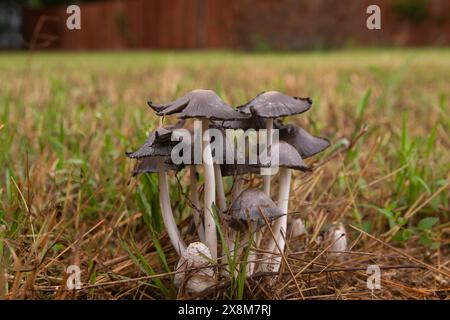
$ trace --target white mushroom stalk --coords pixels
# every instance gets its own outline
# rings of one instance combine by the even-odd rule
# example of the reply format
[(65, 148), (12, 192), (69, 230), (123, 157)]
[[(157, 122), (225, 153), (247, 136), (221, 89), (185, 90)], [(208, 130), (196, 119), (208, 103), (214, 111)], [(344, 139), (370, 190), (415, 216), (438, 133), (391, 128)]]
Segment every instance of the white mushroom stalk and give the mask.
[(210, 144), (209, 123), (208, 119), (202, 119), (202, 129), (203, 133), (202, 142), (202, 147), (204, 171), (204, 218), (205, 238), (205, 242), (211, 253), (212, 259), (217, 260), (217, 235), (215, 222), (213, 209), (213, 205), (215, 201), (215, 182), (214, 167)]
[[(223, 183), (223, 179), (220, 166), (219, 164), (214, 164), (215, 182), (216, 182), (217, 192), (216, 197), (217, 195), (217, 202), (219, 207), (220, 213), (225, 214), (228, 208), (227, 204), (225, 192)], [(222, 261), (226, 266), (227, 260), (227, 254), (225, 248), (225, 246), (222, 246)], [(232, 250), (230, 249), (230, 245), (232, 241), (230, 239), (230, 233), (225, 231), (228, 231), (226, 230), (222, 230), (224, 231), (229, 234), (226, 235), (228, 249), (231, 255)]]
[(199, 237), (200, 241), (205, 242), (205, 237), (203, 223), (201, 219), (199, 209), (200, 211), (200, 203), (198, 191), (198, 187), (197, 172), (195, 164), (190, 165), (190, 200), (192, 204), (193, 208), (193, 213), (194, 221), (197, 233)]
[[(273, 131), (273, 118), (266, 118), (266, 135), (267, 133), (266, 142), (266, 146), (269, 157), (272, 161), (271, 153), (269, 154), (271, 151)], [(261, 171), (265, 173), (263, 176), (263, 190), (266, 195), (271, 196), (271, 177), (272, 179), (271, 172), (272, 168), (271, 167), (267, 168), (261, 168)], [(259, 247), (263, 237), (263, 228), (260, 228), (256, 233), (254, 237), (255, 247)], [(255, 258), (257, 257), (252, 257)]]
[[(266, 129), (267, 133), (266, 144), (267, 152), (270, 152), (272, 143), (272, 138), (273, 122), (273, 118), (267, 118), (266, 121)], [(267, 168), (267, 169), (262, 168), (262, 169), (265, 174), (264, 176), (263, 174), (263, 190), (270, 198), (271, 180), (271, 174), (267, 174), (270, 172), (271, 168)]]
[(247, 275), (252, 275), (254, 272), (256, 265), (257, 256), (258, 256), (256, 251), (252, 250), (251, 251), (252, 247), (258, 247), (258, 241), (257, 237), (261, 235), (262, 234), (260, 230), (257, 230), (257, 223), (253, 221), (250, 225), (248, 239), (248, 245), (250, 245), (251, 246), (249, 252), (247, 264)]
[(150, 134), (146, 142), (135, 152), (127, 152), (126, 155), (131, 158), (136, 159), (143, 159), (135, 171), (135, 173), (157, 173), (159, 182), (159, 193), (161, 213), (165, 227), (171, 242), (177, 253), (181, 255), (186, 248), (186, 247), (181, 237), (173, 215), (172, 208), (170, 203), (169, 188), (167, 177), (165, 161), (170, 153), (171, 145), (167, 143), (167, 138), (172, 134), (171, 128), (165, 127), (167, 128), (160, 127), (154, 132)]
[(279, 269), (281, 261), (281, 254), (284, 250), (288, 216), (288, 210), (290, 189), (291, 179), (291, 169), (283, 167), (280, 168), (279, 187), (278, 206), (284, 215), (275, 221), (273, 228), (273, 232), (276, 236), (276, 239), (271, 238), (270, 244), (268, 249), (270, 252), (274, 252), (276, 245), (275, 241), (277, 241), (280, 252), (279, 253), (280, 255), (274, 258), (275, 264), (273, 264), (274, 270), (272, 271), (277, 272)]
[(232, 204), (240, 194), (244, 185), (244, 179), (239, 176), (236, 176), (233, 183), (232, 192), (232, 202), (231, 200)]
[(221, 170), (219, 164), (214, 164), (214, 171), (215, 179), (217, 190), (217, 200), (219, 208), (221, 212), (221, 213), (225, 213), (227, 210), (227, 205), (225, 192), (223, 182)]
[(278, 147), (279, 157), (279, 167), (280, 171), (279, 180), (278, 209), (282, 212), (283, 216), (275, 222), (272, 229), (274, 236), (269, 241), (267, 245), (267, 250), (270, 252), (278, 251), (279, 256), (269, 259), (274, 262), (268, 268), (274, 271), (278, 271), (281, 261), (281, 256), (285, 246), (288, 214), (290, 189), (291, 181), (292, 169), (304, 171), (309, 169), (295, 148), (289, 144), (283, 141), (279, 141), (276, 145)]
[(159, 156), (158, 163), (158, 172), (160, 204), (162, 215), (163, 221), (172, 244), (179, 255), (182, 255), (185, 250), (186, 250), (186, 246), (180, 235), (177, 225), (174, 218), (170, 202), (168, 181), (167, 180), (167, 176), (164, 165), (164, 158)]
[[(235, 203), (233, 202), (238, 198), (242, 191), (244, 184), (244, 179), (239, 176), (236, 176), (233, 184), (232, 191), (232, 196), (231, 203)], [(235, 246), (237, 233), (234, 229), (230, 229), (228, 233), (228, 243), (227, 241), (229, 251), (231, 256), (234, 252)]]

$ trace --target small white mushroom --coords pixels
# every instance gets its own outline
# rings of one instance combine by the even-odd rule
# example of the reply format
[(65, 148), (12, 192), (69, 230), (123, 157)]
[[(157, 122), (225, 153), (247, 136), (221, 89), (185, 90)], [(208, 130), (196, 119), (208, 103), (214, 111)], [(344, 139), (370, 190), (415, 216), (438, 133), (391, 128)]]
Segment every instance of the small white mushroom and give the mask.
[(294, 238), (296, 238), (304, 234), (305, 234), (305, 226), (303, 220), (304, 219), (298, 218), (296, 220), (295, 218), (291, 225), (291, 236)]
[(327, 231), (326, 238), (326, 246), (332, 244), (329, 250), (329, 257), (334, 260), (340, 260), (343, 256), (342, 252), (347, 251), (347, 240), (346, 231), (342, 223), (337, 224), (339, 225), (334, 225)]
[[(201, 292), (215, 284), (214, 275), (214, 270), (212, 266), (212, 262), (213, 260), (209, 248), (201, 242), (194, 242), (189, 245), (182, 255), (177, 265), (176, 271), (180, 271), (174, 276), (174, 284), (178, 287), (184, 286), (185, 293), (189, 294), (193, 294)], [(199, 270), (189, 270), (197, 268)]]
[(195, 164), (190, 165), (190, 200), (192, 204), (193, 208), (193, 214), (195, 226), (197, 232), (199, 236), (200, 241), (205, 241), (205, 236), (203, 223), (201, 219), (200, 212), (200, 203), (198, 189), (198, 183), (197, 170)]

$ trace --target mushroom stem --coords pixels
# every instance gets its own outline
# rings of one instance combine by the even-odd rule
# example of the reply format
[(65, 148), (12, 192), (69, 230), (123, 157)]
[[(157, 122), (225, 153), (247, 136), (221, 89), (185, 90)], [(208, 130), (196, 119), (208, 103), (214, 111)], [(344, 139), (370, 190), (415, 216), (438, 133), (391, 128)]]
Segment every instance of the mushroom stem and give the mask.
[(199, 210), (200, 210), (200, 204), (198, 190), (197, 172), (195, 164), (190, 166), (190, 200), (193, 206), (193, 215), (197, 233), (201, 242), (205, 242), (205, 237), (203, 223), (202, 223)]
[(217, 260), (217, 236), (213, 210), (213, 204), (215, 200), (215, 188), (214, 167), (210, 144), (209, 123), (208, 119), (202, 119), (202, 128), (203, 132), (202, 147), (204, 171), (205, 178), (204, 187), (204, 217), (205, 239), (205, 243), (209, 249), (213, 260)]
[[(272, 137), (273, 123), (273, 119), (269, 117), (266, 121), (267, 139), (266, 146), (269, 157), (270, 156), (269, 151), (271, 153), (270, 148), (272, 144)], [(263, 190), (270, 198), (271, 179), (271, 175), (264, 175), (263, 178)]]
[[(273, 252), (276, 246), (276, 242), (277, 242), (281, 252), (284, 250), (285, 244), (285, 239), (287, 227), (287, 218), (289, 199), (291, 176), (291, 169), (283, 167), (281, 167), (280, 172), (279, 191), (278, 206), (284, 215), (277, 219), (274, 224), (273, 228), (273, 232), (276, 238), (276, 241), (272, 238), (269, 243), (268, 250), (269, 252)], [(280, 256), (274, 258), (275, 262), (273, 271), (277, 272), (280, 266), (281, 260), (281, 253), (280, 251)]]
[[(268, 153), (271, 152), (272, 139), (273, 123), (273, 118), (267, 118), (266, 120), (267, 140), (266, 145), (267, 143), (267, 151), (270, 158), (271, 160), (271, 154)], [(271, 175), (263, 175), (263, 189), (264, 193), (270, 197), (271, 193), (270, 191), (271, 187)], [(256, 232), (255, 239), (255, 244), (258, 248), (260, 244), (263, 236), (263, 228), (261, 228)], [(267, 169), (260, 169), (263, 170), (271, 170), (271, 168)]]
[[(217, 200), (220, 212), (224, 214), (227, 210), (227, 205), (225, 192), (223, 184), (222, 174), (221, 169), (219, 164), (214, 164), (215, 184), (216, 182), (217, 190)], [(225, 248), (225, 246), (222, 246), (222, 261), (225, 265), (227, 262), (227, 258)], [(228, 245), (230, 244), (229, 235), (230, 237), (229, 233), (226, 237)], [(229, 248), (230, 252), (232, 251)]]
[(220, 211), (223, 213), (227, 211), (227, 206), (225, 192), (223, 184), (221, 169), (219, 164), (214, 164), (214, 169), (215, 181), (217, 189), (217, 200)]
[(233, 203), (238, 196), (239, 196), (242, 191), (242, 190), (244, 183), (244, 179), (239, 177), (240, 176), (236, 176), (233, 186), (232, 191), (232, 201)]
[[(232, 203), (238, 198), (242, 191), (244, 184), (244, 179), (238, 176), (236, 176), (233, 184), (232, 193), (232, 198), (231, 203)], [(230, 228), (228, 234), (228, 247), (230, 254), (234, 254), (234, 251), (237, 233), (234, 229)]]
[(179, 256), (186, 250), (186, 246), (181, 237), (177, 225), (175, 221), (170, 203), (168, 182), (167, 180), (167, 176), (164, 165), (164, 158), (159, 156), (158, 163), (158, 172), (159, 188), (160, 206), (162, 211), (162, 215), (163, 221), (170, 239), (175, 249)]
[(247, 245), (250, 246), (248, 258), (247, 263), (247, 270), (246, 275), (249, 276), (253, 274), (255, 269), (255, 262), (257, 257), (257, 253), (253, 250), (251, 249), (257, 246), (256, 242), (257, 238), (257, 222), (251, 222), (249, 228), (250, 226), (249, 231), (248, 241)]

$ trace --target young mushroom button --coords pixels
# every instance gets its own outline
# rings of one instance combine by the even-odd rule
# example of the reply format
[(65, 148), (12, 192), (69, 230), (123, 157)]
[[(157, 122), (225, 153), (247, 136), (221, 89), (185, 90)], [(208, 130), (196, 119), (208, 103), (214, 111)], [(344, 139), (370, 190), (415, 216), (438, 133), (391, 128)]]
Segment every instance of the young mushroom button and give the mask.
[(333, 260), (342, 260), (344, 257), (344, 253), (347, 249), (347, 239), (345, 227), (342, 223), (336, 223), (328, 227), (325, 231), (325, 236), (324, 243), (326, 246), (330, 246), (328, 256)]
[(189, 245), (179, 260), (176, 269), (177, 273), (175, 274), (174, 281), (175, 286), (184, 288), (185, 293), (189, 294), (193, 294), (201, 292), (215, 284), (214, 275), (214, 270), (212, 266), (212, 258), (209, 249), (202, 242), (194, 242)]

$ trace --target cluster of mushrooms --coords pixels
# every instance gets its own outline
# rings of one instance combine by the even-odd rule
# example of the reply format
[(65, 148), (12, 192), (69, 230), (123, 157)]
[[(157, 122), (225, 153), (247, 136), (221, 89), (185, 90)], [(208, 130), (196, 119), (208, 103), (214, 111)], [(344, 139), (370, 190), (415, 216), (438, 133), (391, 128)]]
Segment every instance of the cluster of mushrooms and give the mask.
[[(312, 102), (309, 98), (291, 97), (276, 91), (263, 92), (245, 104), (234, 108), (228, 105), (212, 90), (195, 90), (168, 104), (147, 103), (161, 118), (159, 127), (149, 135), (148, 139), (137, 151), (127, 153), (128, 157), (140, 160), (133, 173), (158, 173), (158, 179), (161, 213), (166, 230), (173, 246), (180, 257), (174, 283), (190, 293), (197, 293), (213, 285), (220, 275), (232, 277), (242, 267), (249, 276), (256, 271), (267, 271), (278, 272), (285, 246), (292, 170), (306, 171), (311, 170), (303, 160), (325, 150), (330, 145), (329, 140), (311, 135), (295, 124), (283, 124), (283, 118), (305, 112), (311, 108)], [(232, 157), (233, 163), (213, 157), (212, 140), (208, 128), (218, 129), (225, 136), (226, 130), (252, 130), (266, 134), (265, 147), (271, 156), (276, 150), (278, 157), (277, 162), (278, 174), (272, 175), (271, 162), (244, 163), (237, 161), (238, 155), (233, 151)], [(192, 222), (199, 241), (186, 245), (176, 222), (170, 200), (170, 193), (167, 172), (178, 171), (189, 168), (189, 203), (192, 210)], [(174, 163), (171, 156), (179, 141), (174, 137), (177, 130), (181, 128), (192, 129), (193, 120), (201, 121), (202, 136), (193, 136), (192, 141), (200, 142), (202, 153), (199, 161), (191, 154), (191, 163)], [(247, 187), (250, 177), (256, 177), (264, 171), (261, 188)], [(271, 199), (271, 181), (278, 177), (277, 202)], [(302, 234), (303, 223), (299, 218), (291, 222), (295, 234)], [(174, 125), (163, 125), (163, 118), (174, 114), (179, 118)], [(242, 261), (246, 255), (244, 266), (240, 263), (233, 264), (234, 271), (229, 268), (230, 257)], [(278, 130), (278, 139), (273, 139), (274, 128)], [(225, 239), (218, 245), (218, 232)], [(223, 265), (222, 272), (216, 272), (218, 265)], [(203, 188), (200, 183), (200, 172), (203, 176)], [(230, 185), (226, 191), (226, 178)], [(248, 159), (248, 149), (243, 157)], [(224, 149), (223, 158), (228, 151)]]

